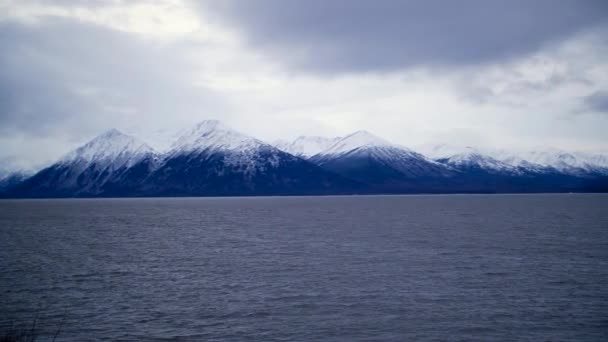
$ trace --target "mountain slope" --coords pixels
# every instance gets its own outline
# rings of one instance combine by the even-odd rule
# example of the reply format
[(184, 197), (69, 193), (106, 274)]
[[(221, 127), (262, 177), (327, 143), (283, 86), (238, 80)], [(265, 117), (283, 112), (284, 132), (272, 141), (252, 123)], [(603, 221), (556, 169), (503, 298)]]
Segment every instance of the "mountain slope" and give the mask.
[(182, 135), (176, 142), (163, 161), (142, 187), (144, 194), (149, 195), (201, 196), (216, 195), (260, 195), (350, 193), (361, 188), (357, 183), (327, 171), (301, 158), (289, 154), (259, 140), (240, 133), (229, 128), (216, 121), (204, 121)]
[(126, 195), (135, 188), (152, 168), (157, 158), (156, 154), (149, 146), (135, 138), (113, 129), (98, 136), (82, 146), (72, 151), (56, 163), (40, 171), (13, 189), (12, 192), (24, 197), (66, 197)]
[(257, 139), (233, 130), (217, 121), (203, 121), (177, 137), (169, 151), (161, 155), (140, 140), (111, 129), (71, 152), (57, 162), (31, 176), (4, 172), (0, 185), (0, 193), (4, 197), (210, 196), (295, 195), (349, 194), (356, 193), (464, 193), (608, 191), (608, 156), (600, 154), (571, 153), (555, 150), (525, 153), (511, 153), (442, 146), (431, 148), (429, 153), (435, 160), (406, 148), (392, 144), (365, 131), (359, 131), (335, 141), (322, 151), (308, 158), (304, 158), (326, 144), (331, 140), (300, 137), (293, 142), (294, 151), (301, 151), (299, 156), (288, 153)]
[(495, 174), (501, 173), (512, 174), (517, 174), (522, 172), (518, 168), (500, 161), (490, 156), (486, 155), (471, 147), (467, 147), (464, 151), (435, 159), (436, 161), (462, 171), (473, 170), (481, 172), (485, 172)]
[(0, 179), (0, 191), (7, 191), (19, 185), (25, 180), (32, 175), (29, 173), (22, 172), (16, 171), (18, 172), (4, 173)]
[(430, 160), (422, 155), (407, 149), (392, 144), (365, 131), (359, 131), (342, 138), (326, 150), (308, 159), (321, 167), (347, 177), (368, 184), (376, 191), (388, 192), (433, 191), (441, 184), (437, 182), (454, 174), (448, 167)]
[(470, 192), (568, 192), (583, 188), (587, 189), (593, 187), (585, 185), (587, 182), (577, 174), (566, 172), (548, 164), (542, 165), (535, 160), (531, 162), (522, 158), (523, 153), (517, 154), (498, 150), (486, 149), (482, 152), (474, 147), (460, 147), (452, 145), (441, 144), (437, 145), (425, 145), (420, 147), (437, 161), (449, 166), (458, 171), (458, 176), (453, 179), (450, 186), (459, 191)]
[(341, 139), (340, 137), (330, 138), (315, 136), (301, 136), (290, 142), (288, 141), (276, 141), (273, 145), (279, 149), (290, 154), (304, 158), (308, 158), (321, 152), (327, 149)]
[(33, 165), (24, 164), (24, 160), (20, 160), (15, 156), (0, 158), (0, 191), (4, 191), (15, 186), (19, 184), (31, 176), (36, 173), (37, 169)]
[(502, 161), (507, 164), (519, 167), (542, 170), (549, 172), (559, 172), (565, 174), (581, 176), (608, 175), (608, 156), (603, 154), (595, 154), (579, 152), (570, 152), (554, 149), (547, 149), (545, 150), (529, 151), (517, 153), (506, 151), (495, 151), (495, 158)]

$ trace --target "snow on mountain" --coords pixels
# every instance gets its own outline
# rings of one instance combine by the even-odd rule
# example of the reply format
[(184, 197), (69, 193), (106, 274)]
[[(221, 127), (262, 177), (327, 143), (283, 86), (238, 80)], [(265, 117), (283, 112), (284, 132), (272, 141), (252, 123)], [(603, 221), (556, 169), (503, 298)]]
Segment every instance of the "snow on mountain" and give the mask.
[(492, 157), (505, 163), (517, 167), (522, 167), (528, 169), (542, 169), (548, 167), (543, 165), (532, 162), (526, 159), (526, 152), (500, 149), (496, 149), (489, 152)]
[(555, 149), (547, 149), (531, 151), (525, 151), (485, 148), (476, 148), (468, 146), (462, 146), (443, 144), (427, 144), (418, 146), (417, 150), (430, 158), (455, 165), (474, 161), (483, 167), (497, 170), (506, 167), (517, 168), (535, 172), (559, 172), (568, 174), (595, 173), (608, 173), (608, 155), (579, 152), (571, 152)]
[(318, 136), (301, 136), (292, 141), (278, 140), (272, 144), (283, 151), (300, 157), (307, 158), (326, 150), (341, 139), (340, 137), (330, 138)]
[(271, 145), (236, 131), (215, 120), (201, 122), (181, 135), (158, 167), (146, 180), (144, 191), (154, 194), (193, 195), (223, 195), (230, 194), (237, 195), (244, 194), (325, 193), (331, 190), (335, 193), (341, 193), (357, 187), (357, 183), (329, 172), (308, 161), (283, 151)]
[(20, 170), (16, 170), (11, 168), (7, 168), (1, 167), (0, 170), (0, 182), (1, 182), (6, 179), (16, 176), (21, 177), (19, 176), (24, 175), (30, 174), (32, 173)]
[(115, 129), (111, 129), (96, 137), (87, 143), (70, 152), (57, 162), (41, 170), (12, 189), (25, 197), (47, 197), (96, 196), (116, 190), (114, 194), (121, 195), (132, 190), (138, 183), (155, 165), (157, 156), (155, 152), (145, 143), (131, 136), (126, 135)]
[(581, 157), (585, 159), (585, 161), (586, 165), (590, 165), (593, 167), (595, 167), (603, 169), (608, 170), (608, 154), (591, 153), (587, 153), (582, 152), (578, 153)]
[(475, 167), (490, 171), (511, 172), (517, 172), (517, 168), (513, 166), (500, 161), (490, 156), (482, 154), (477, 150), (471, 147), (467, 147), (465, 151), (451, 155), (447, 157), (434, 159), (440, 162), (459, 168), (466, 167)]
[(12, 183), (17, 180), (22, 180), (34, 174), (40, 169), (40, 165), (35, 166), (27, 163), (23, 160), (15, 156), (8, 156), (0, 159), (0, 182), (5, 184)]
[(234, 130), (216, 120), (209, 120), (201, 122), (192, 128), (184, 132), (173, 145), (172, 149), (164, 159), (168, 160), (186, 155), (194, 156), (199, 159), (201, 155), (211, 156), (216, 155), (221, 155), (222, 163), (228, 166), (240, 168), (243, 173), (251, 175), (257, 172), (262, 172), (270, 168), (276, 167), (287, 154), (275, 147), (262, 141)]
[(288, 151), (289, 147), (289, 146), (294, 142), (286, 139), (277, 139), (269, 143), (273, 146), (274, 146), (280, 150), (285, 152), (294, 154)]
[(352, 151), (360, 148), (381, 147), (395, 147), (395, 145), (364, 130), (360, 130), (344, 137), (338, 140), (332, 145), (318, 154), (324, 155), (338, 155)]
[(0, 175), (0, 190), (6, 189), (10, 187), (14, 186), (20, 183), (31, 176), (33, 174), (32, 172), (18, 171), (12, 172), (2, 172)]
[(537, 168), (552, 168), (564, 173), (570, 174), (591, 173), (597, 173), (608, 174), (608, 155), (582, 152), (571, 152), (555, 149), (540, 150), (521, 152), (513, 152), (501, 150), (494, 153), (496, 159), (510, 165), (530, 169)]
[(418, 146), (418, 151), (423, 151), (422, 153), (428, 157), (447, 165), (459, 168), (468, 167), (474, 167), (484, 169), (490, 171), (496, 171), (517, 172), (516, 167), (496, 159), (485, 152), (483, 152), (476, 148), (469, 146), (462, 146), (443, 144), (427, 144)]
[(76, 163), (83, 165), (89, 165), (94, 164), (105, 167), (110, 166), (115, 169), (122, 167), (131, 167), (140, 161), (144, 158), (154, 154), (155, 152), (150, 146), (134, 137), (122, 133), (115, 129), (110, 129), (90, 141), (84, 145), (72, 151), (63, 157), (58, 163), (66, 165)]
[[(136, 165), (146, 158), (152, 158), (156, 157), (156, 152), (145, 143), (134, 137), (122, 133), (115, 129), (110, 129), (63, 156), (59, 161), (41, 170), (48, 174), (53, 170), (58, 171), (54, 173), (55, 179), (47, 182), (46, 187), (73, 187), (80, 186), (89, 189), (100, 186), (116, 175), (112, 173), (117, 170), (126, 170)], [(10, 178), (11, 183), (21, 182), (38, 173), (33, 170), (20, 170), (9, 172), (0, 171), (0, 178), (4, 179), (6, 184)]]
[(427, 145), (420, 148), (426, 156), (404, 147), (394, 144), (365, 131), (358, 131), (341, 138), (301, 137), (276, 147), (232, 129), (215, 120), (208, 120), (198, 124), (179, 135), (168, 152), (159, 154), (144, 142), (113, 129), (102, 134), (64, 156), (61, 160), (29, 177), (7, 169), (8, 163), (0, 163), (0, 188), (5, 195), (19, 197), (138, 196), (170, 196), (278, 194), (395, 193), (425, 192), (602, 191), (606, 189), (605, 178), (608, 174), (608, 155), (556, 150), (540, 150), (529, 152), (518, 152), (446, 145)]
[(463, 146), (441, 143), (443, 144), (424, 144), (415, 146), (415, 150), (421, 153), (427, 157), (436, 160), (434, 159), (448, 158), (452, 156), (469, 152), (471, 148), (470, 146)]
[(334, 157), (346, 154), (352, 155), (356, 153), (364, 153), (372, 157), (389, 161), (397, 162), (401, 165), (404, 160), (419, 159), (431, 164), (439, 164), (423, 155), (403, 146), (396, 145), (386, 140), (376, 136), (369, 132), (361, 130), (344, 137), (340, 139), (327, 149), (316, 155), (320, 158)]
[(417, 177), (430, 177), (448, 175), (452, 172), (447, 166), (431, 160), (420, 154), (404, 147), (395, 145), (366, 131), (358, 131), (341, 139), (329, 148), (310, 158), (316, 164), (343, 175), (361, 181), (369, 183), (383, 183), (388, 179), (395, 184), (399, 182)]
[(183, 133), (172, 146), (172, 153), (177, 153), (209, 150), (220, 151), (244, 151), (253, 150), (267, 144), (259, 140), (236, 131), (228, 127), (216, 120), (207, 120), (201, 122), (192, 128)]
[(552, 166), (560, 170), (567, 170), (571, 168), (578, 168), (587, 170), (596, 168), (597, 167), (607, 167), (608, 165), (598, 165), (597, 162), (601, 163), (601, 159), (593, 159), (590, 155), (579, 152), (570, 152), (550, 150), (551, 151), (536, 151), (528, 153), (526, 157), (527, 160), (541, 165)]
[(325, 158), (334, 158), (338, 156), (347, 154), (352, 155), (356, 153), (360, 154), (364, 153), (372, 157), (389, 161), (397, 162), (401, 163), (404, 159), (420, 159), (432, 164), (439, 164), (429, 159), (423, 155), (413, 151), (405, 147), (393, 144), (364, 130), (360, 130), (344, 137), (340, 139), (327, 149), (314, 156), (318, 159)]

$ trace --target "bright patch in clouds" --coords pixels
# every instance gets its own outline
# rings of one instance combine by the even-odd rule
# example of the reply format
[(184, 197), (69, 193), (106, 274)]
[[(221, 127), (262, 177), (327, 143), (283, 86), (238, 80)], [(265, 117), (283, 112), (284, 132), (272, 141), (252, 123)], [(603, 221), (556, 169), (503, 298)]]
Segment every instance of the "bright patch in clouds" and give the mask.
[(41, 20), (45, 17), (52, 16), (70, 18), (108, 27), (118, 30), (161, 38), (172, 38), (199, 30), (206, 31), (201, 26), (197, 15), (184, 6), (180, 0), (142, 1), (76, 1), (71, 4), (67, 1), (34, 1), (10, 0), (5, 6), (7, 17), (15, 18), (27, 22), (35, 22)]

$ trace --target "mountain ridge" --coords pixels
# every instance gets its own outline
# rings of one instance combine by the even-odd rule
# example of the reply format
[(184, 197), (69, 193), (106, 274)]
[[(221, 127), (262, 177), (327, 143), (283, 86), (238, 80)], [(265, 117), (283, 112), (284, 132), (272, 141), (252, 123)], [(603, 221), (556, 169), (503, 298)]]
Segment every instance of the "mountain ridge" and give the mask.
[[(357, 131), (342, 137), (329, 138), (300, 136), (288, 145), (276, 146), (234, 130), (216, 120), (206, 120), (198, 123), (177, 137), (167, 152), (160, 154), (143, 141), (114, 129), (106, 131), (66, 154), (56, 162), (29, 177), (16, 175), (0, 185), (0, 191), (4, 197), (205, 196), (269, 195), (383, 193), (525, 192), (605, 191), (608, 180), (608, 157), (598, 154), (579, 154), (575, 153), (533, 154), (530, 162), (513, 153), (499, 152), (491, 153), (470, 147), (458, 149), (445, 146), (432, 150), (429, 157), (408, 148), (394, 144), (367, 131)], [(286, 152), (290, 147), (293, 153)]]

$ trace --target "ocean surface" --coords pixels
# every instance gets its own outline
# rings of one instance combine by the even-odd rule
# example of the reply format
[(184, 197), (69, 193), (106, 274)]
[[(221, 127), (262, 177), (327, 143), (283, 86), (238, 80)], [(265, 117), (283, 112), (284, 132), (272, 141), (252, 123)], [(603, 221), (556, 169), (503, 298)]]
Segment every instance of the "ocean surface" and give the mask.
[(0, 326), (29, 324), (35, 319), (44, 340), (62, 326), (57, 341), (461, 341), (608, 341), (608, 195), (475, 195), (132, 199), (0, 200)]

